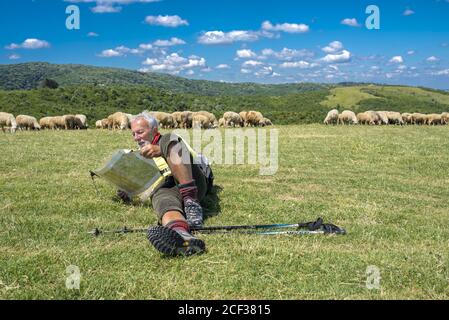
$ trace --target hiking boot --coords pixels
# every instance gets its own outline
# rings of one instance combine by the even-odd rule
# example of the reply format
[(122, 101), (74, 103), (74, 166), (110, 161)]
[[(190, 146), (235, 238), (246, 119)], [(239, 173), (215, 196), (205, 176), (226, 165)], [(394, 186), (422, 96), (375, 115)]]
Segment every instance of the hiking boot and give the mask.
[(200, 204), (192, 199), (188, 198), (184, 200), (184, 210), (189, 227), (194, 228), (198, 228), (202, 227), (203, 223), (203, 210)]
[(164, 226), (156, 226), (154, 227), (150, 227), (147, 232), (147, 238), (156, 249), (162, 253), (169, 256), (174, 256), (181, 255), (188, 256), (205, 252), (205, 242), (197, 238), (185, 231), (171, 229)]

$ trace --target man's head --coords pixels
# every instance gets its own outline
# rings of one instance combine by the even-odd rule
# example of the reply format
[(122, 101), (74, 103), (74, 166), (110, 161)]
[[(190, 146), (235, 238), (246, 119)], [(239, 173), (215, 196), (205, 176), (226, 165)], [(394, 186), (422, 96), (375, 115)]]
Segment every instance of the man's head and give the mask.
[(147, 144), (152, 142), (152, 141), (158, 132), (158, 124), (156, 120), (150, 115), (145, 111), (138, 115), (132, 120), (131, 125), (132, 134), (134, 139), (140, 147), (142, 147)]

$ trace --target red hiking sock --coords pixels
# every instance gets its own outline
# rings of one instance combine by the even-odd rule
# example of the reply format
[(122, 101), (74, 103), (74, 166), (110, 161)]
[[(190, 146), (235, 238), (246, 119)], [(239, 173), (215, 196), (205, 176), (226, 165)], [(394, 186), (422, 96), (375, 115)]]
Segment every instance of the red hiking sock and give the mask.
[(183, 200), (187, 199), (185, 198), (190, 198), (196, 202), (200, 202), (198, 200), (198, 190), (194, 179), (192, 181), (185, 184), (178, 184), (178, 188), (181, 194)]
[(165, 225), (165, 227), (172, 229), (176, 231), (178, 230), (181, 231), (190, 232), (190, 229), (188, 224), (186, 220), (174, 220)]

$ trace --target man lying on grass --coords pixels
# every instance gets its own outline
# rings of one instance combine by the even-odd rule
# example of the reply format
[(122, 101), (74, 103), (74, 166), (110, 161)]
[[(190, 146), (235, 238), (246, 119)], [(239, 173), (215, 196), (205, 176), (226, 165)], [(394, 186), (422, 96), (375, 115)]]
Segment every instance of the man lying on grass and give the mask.
[[(200, 202), (210, 189), (212, 185), (213, 176), (206, 171), (202, 165), (193, 160), (190, 150), (178, 135), (170, 134), (161, 135), (158, 130), (158, 123), (149, 113), (143, 112), (135, 117), (131, 123), (132, 136), (139, 146), (141, 155), (146, 158), (162, 157), (167, 163), (171, 173), (155, 190), (151, 196), (151, 203), (158, 217), (159, 225), (148, 230), (148, 238), (155, 248), (164, 254), (172, 256), (179, 255), (189, 255), (203, 253), (205, 249), (205, 243), (190, 233), (190, 227), (201, 227), (203, 222), (203, 211)], [(116, 194), (124, 201), (129, 203), (130, 199), (124, 191), (119, 190)]]

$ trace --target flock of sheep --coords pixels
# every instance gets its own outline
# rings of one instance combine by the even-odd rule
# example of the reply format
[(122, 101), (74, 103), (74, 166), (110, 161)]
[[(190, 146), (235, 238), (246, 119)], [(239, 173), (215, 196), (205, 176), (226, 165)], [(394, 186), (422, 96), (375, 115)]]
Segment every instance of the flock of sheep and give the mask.
[(50, 117), (45, 117), (40, 119), (39, 121), (34, 117), (26, 115), (20, 115), (16, 117), (10, 113), (0, 112), (0, 126), (3, 132), (8, 129), (13, 134), (17, 129), (22, 130), (30, 130), (53, 129), (75, 130), (76, 129), (87, 129), (87, 117), (84, 115), (69, 115)]
[(334, 109), (329, 112), (324, 120), (324, 124), (353, 124), (376, 125), (386, 125), (391, 124), (402, 125), (406, 124), (417, 125), (447, 125), (449, 122), (449, 112), (444, 112), (440, 114), (404, 113), (385, 111), (368, 111), (356, 114), (352, 111), (346, 110), (339, 114), (338, 110)]
[[(191, 128), (210, 129), (220, 127), (236, 127), (267, 126), (272, 125), (272, 122), (257, 111), (228, 112), (224, 113), (223, 117), (217, 120), (214, 114), (206, 111), (195, 112), (186, 111), (182, 112), (175, 112), (171, 114), (163, 112), (149, 112), (158, 122), (161, 128)], [(43, 117), (38, 122), (35, 117), (24, 115), (20, 115), (16, 117), (11, 113), (0, 112), (0, 127), (4, 133), (8, 129), (12, 134), (17, 130), (39, 130), (43, 129), (60, 130), (79, 130), (88, 128), (87, 119), (86, 115), (69, 115), (49, 117)], [(96, 128), (101, 129), (118, 129), (123, 130), (128, 129), (134, 116), (130, 114), (121, 112), (117, 112), (104, 119), (96, 121)]]
[[(194, 112), (188, 111), (171, 113), (161, 112), (147, 112), (157, 120), (161, 128), (190, 128), (211, 129), (219, 127), (238, 127), (261, 126), (273, 125), (271, 121), (263, 116), (259, 111), (243, 111), (239, 113), (233, 112), (228, 112), (224, 113), (223, 117), (218, 120), (213, 113), (205, 111)], [(123, 130), (129, 128), (133, 115), (121, 112), (117, 112), (104, 119), (96, 121), (96, 128), (101, 129), (119, 129)]]

